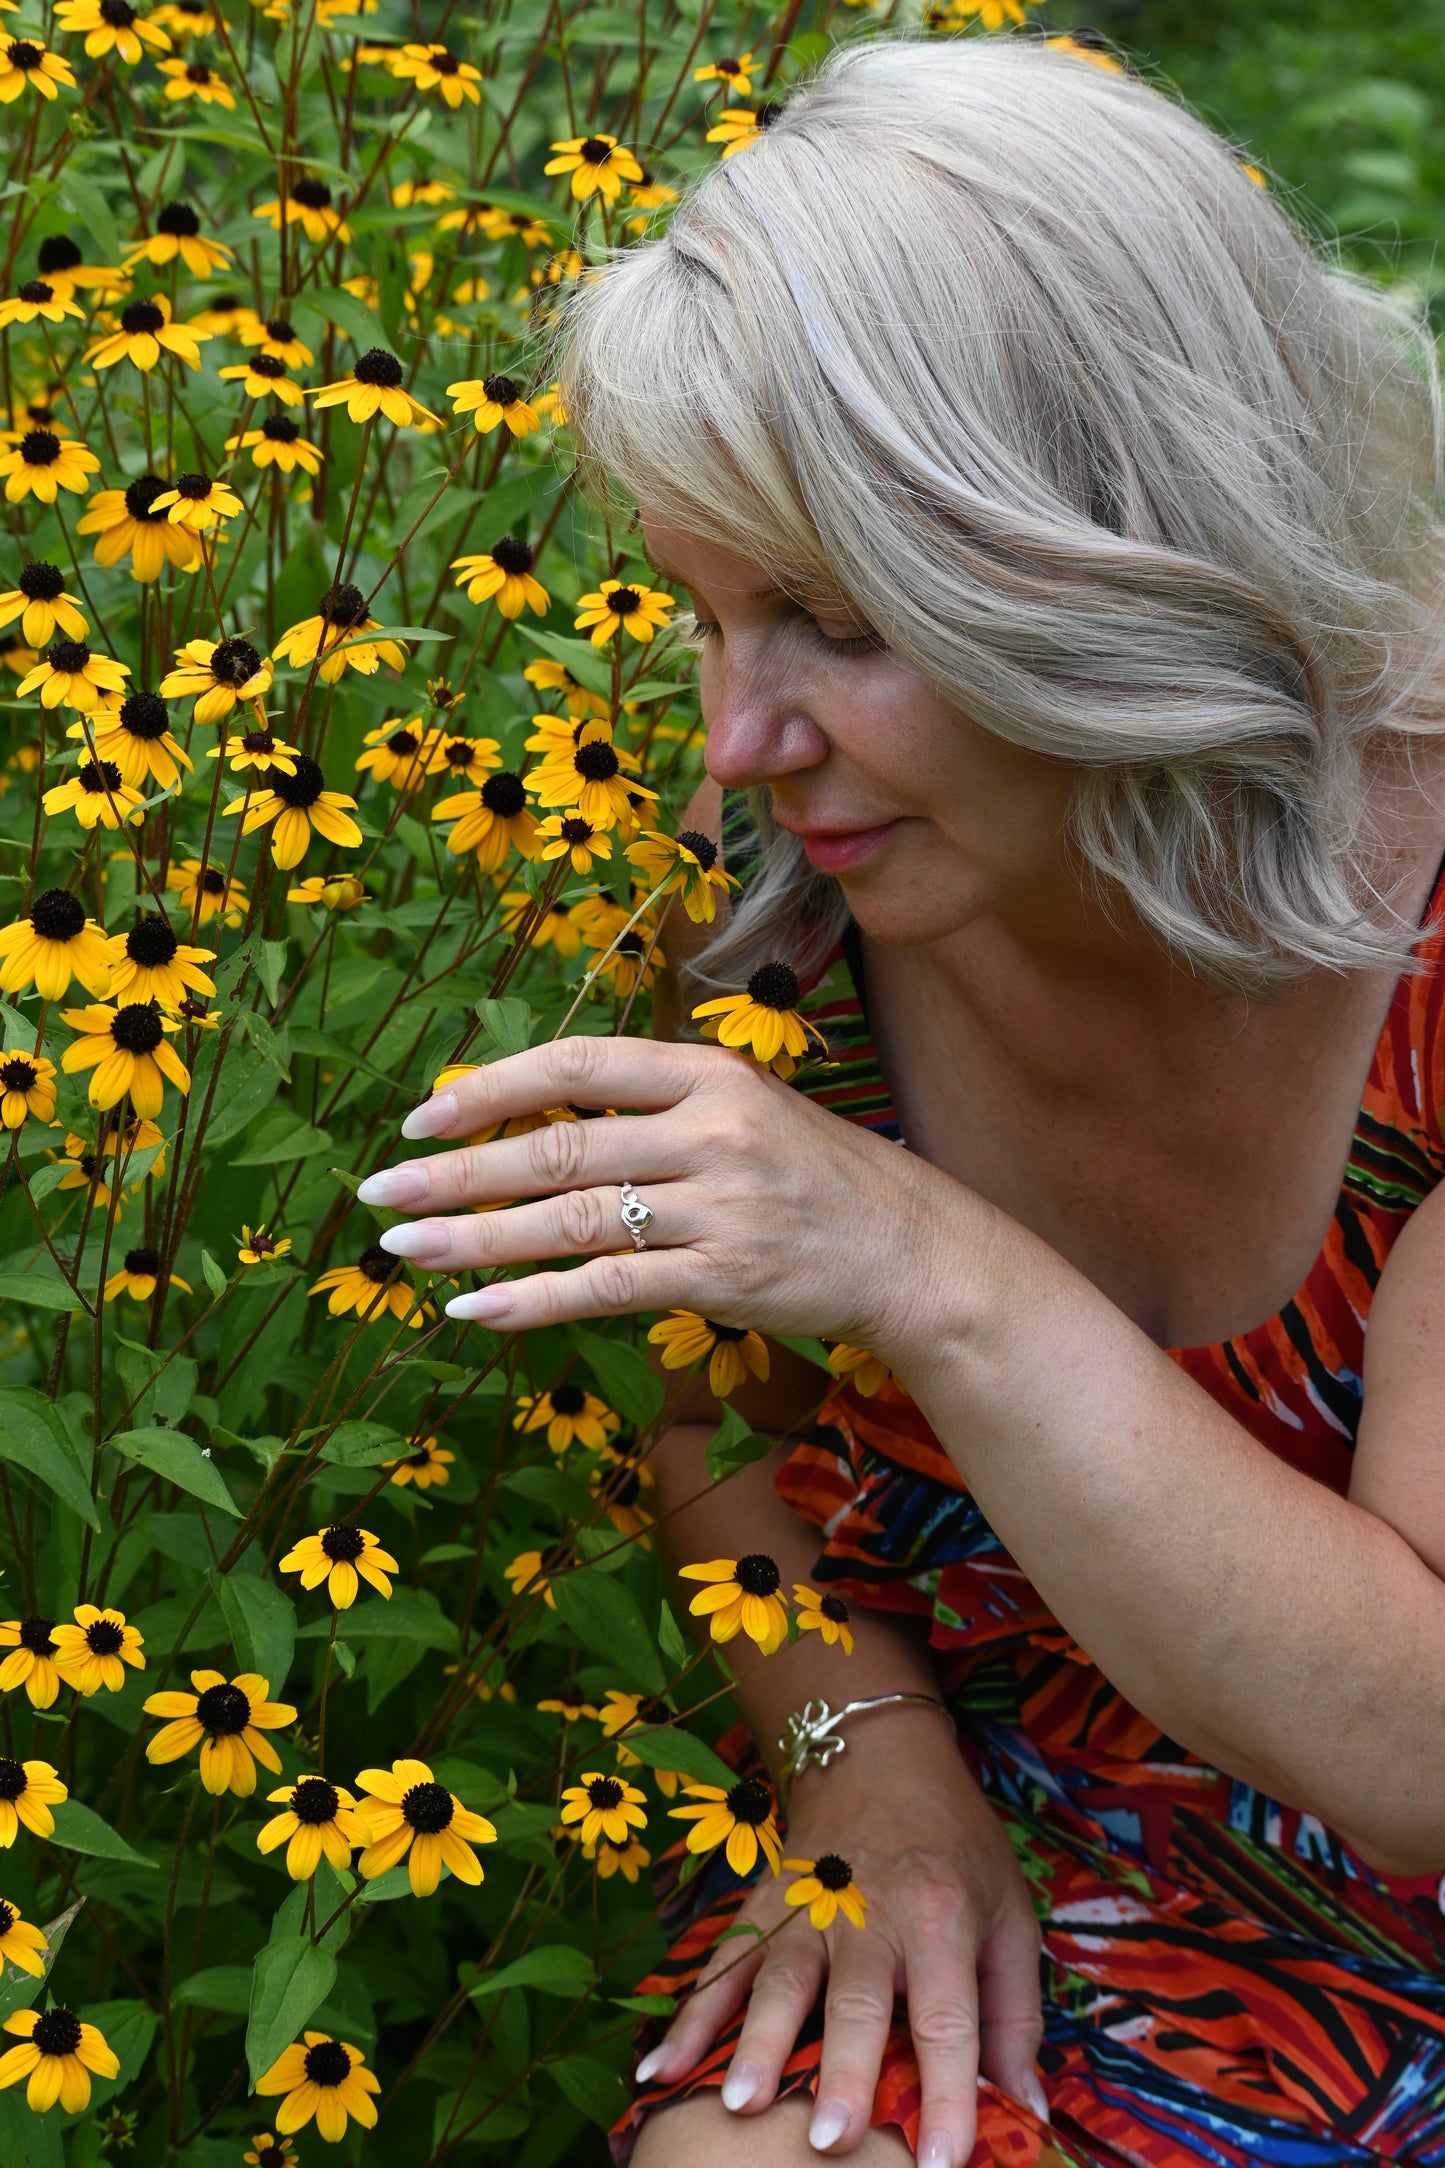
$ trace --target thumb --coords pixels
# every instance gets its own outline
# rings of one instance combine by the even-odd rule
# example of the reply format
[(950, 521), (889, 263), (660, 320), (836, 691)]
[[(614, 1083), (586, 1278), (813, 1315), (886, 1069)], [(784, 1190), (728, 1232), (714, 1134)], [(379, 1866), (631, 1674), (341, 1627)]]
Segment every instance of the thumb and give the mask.
[(1047, 2098), (1035, 2062), (1043, 2031), (1039, 1927), (1031, 1909), (1023, 1900), (1005, 1908), (978, 1953), (980, 2073), (1047, 2124), (1049, 2117)]

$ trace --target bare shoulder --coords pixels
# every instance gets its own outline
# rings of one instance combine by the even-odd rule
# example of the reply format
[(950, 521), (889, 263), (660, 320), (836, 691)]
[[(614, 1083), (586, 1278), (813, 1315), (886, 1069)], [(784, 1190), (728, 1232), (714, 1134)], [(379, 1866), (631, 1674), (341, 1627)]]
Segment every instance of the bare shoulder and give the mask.
[(1441, 1412), (1445, 1407), (1445, 1185), (1439, 1187), (1414, 1211), (1391, 1250), (1372, 1303), (1366, 1343), (1365, 1400), (1350, 1489), (1351, 1500), (1393, 1527), (1437, 1574), (1445, 1578), (1445, 1424)]
[[(662, 1039), (678, 1039), (685, 1020), (677, 969), (697, 954), (728, 917), (727, 897), (720, 897), (716, 920), (712, 926), (696, 926), (676, 898), (672, 900), (663, 925), (663, 948), (669, 963), (659, 975), (653, 998), (653, 1036)], [(723, 792), (721, 786), (706, 777), (691, 799), (679, 822), (679, 832), (696, 831), (709, 839), (719, 851), (718, 864), (722, 865)]]

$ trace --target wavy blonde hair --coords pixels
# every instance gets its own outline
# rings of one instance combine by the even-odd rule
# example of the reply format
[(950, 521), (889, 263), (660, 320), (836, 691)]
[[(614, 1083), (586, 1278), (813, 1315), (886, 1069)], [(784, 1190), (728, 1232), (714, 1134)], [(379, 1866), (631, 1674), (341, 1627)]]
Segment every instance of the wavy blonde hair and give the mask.
[[(710, 171), (680, 202), (663, 237), (616, 252), (563, 313), (556, 363), (586, 483), (603, 498), (665, 510), (668, 523), (753, 558), (795, 592), (839, 591), (891, 647), (975, 722), (1013, 743), (1078, 766), (1070, 832), (1105, 897), (1124, 897), (1160, 941), (1214, 983), (1254, 993), (1311, 968), (1400, 968), (1416, 933), (1393, 908), (1372, 813), (1384, 768), (1422, 732), (1441, 730), (1441, 404), (1433, 341), (1408, 309), (1318, 250), (1225, 142), (1169, 95), (1032, 39), (872, 40), (835, 51), (756, 142)], [(768, 819), (765, 792), (754, 794), (765, 854), (744, 901), (695, 967), (704, 981), (730, 983), (767, 954), (807, 961), (847, 920), (841, 894)]]

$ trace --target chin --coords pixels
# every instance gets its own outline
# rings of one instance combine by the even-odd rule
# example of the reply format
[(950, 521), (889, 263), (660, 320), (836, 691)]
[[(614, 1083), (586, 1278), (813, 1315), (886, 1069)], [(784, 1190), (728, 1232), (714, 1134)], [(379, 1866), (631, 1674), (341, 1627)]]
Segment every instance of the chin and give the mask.
[(959, 892), (956, 885), (944, 894), (921, 882), (860, 878), (839, 883), (858, 927), (866, 938), (888, 947), (911, 947), (940, 942), (986, 913), (991, 900), (980, 883), (977, 893)]

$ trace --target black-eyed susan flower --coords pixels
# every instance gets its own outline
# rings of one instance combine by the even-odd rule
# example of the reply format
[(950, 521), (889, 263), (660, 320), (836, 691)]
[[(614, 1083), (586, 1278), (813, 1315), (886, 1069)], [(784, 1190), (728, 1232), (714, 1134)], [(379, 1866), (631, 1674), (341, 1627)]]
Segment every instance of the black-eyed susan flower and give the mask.
[(300, 1573), (302, 1586), (309, 1592), (325, 1583), (330, 1601), (338, 1610), (352, 1607), (363, 1579), (389, 1600), (393, 1589), (388, 1573), (398, 1571), (396, 1559), (382, 1547), (374, 1533), (341, 1522), (299, 1539), (280, 1562), (281, 1570)]
[(52, 642), (39, 664), (21, 681), (17, 689), (21, 697), (39, 688), (42, 705), (48, 709), (64, 704), (88, 715), (112, 697), (123, 692), (129, 666), (94, 652), (84, 640), (61, 638)]
[(206, 757), (216, 759), (224, 756), (231, 773), (244, 774), (250, 771), (252, 780), (276, 771), (289, 775), (294, 774), (299, 756), (295, 750), (276, 737), (269, 728), (257, 728), (210, 748)]
[(34, 1977), (43, 1979), (45, 1972), (43, 1954), (49, 1950), (48, 1939), (42, 1931), (23, 1919), (17, 1906), (8, 1900), (0, 1900), (0, 1961), (8, 1961)]
[[(193, 764), (170, 731), (166, 702), (154, 693), (139, 691), (131, 693), (118, 707), (103, 710), (90, 719), (97, 759), (113, 763), (119, 770), (123, 782), (140, 791), (151, 781), (168, 791), (179, 787), (182, 767), (189, 773)], [(67, 735), (79, 738), (86, 734), (85, 722), (70, 726)]]
[(242, 511), (242, 501), (226, 483), (197, 471), (180, 474), (173, 486), (159, 494), (153, 503), (156, 512), (164, 511), (170, 525), (184, 528), (194, 535), (201, 536)]
[(200, 725), (218, 722), (229, 716), (239, 701), (258, 701), (270, 690), (274, 676), (273, 666), (248, 640), (233, 638), (217, 642), (196, 637), (175, 651), (175, 665), (161, 681), (160, 692), (166, 698), (195, 697), (194, 721)]
[(514, 1597), (542, 1595), (547, 1608), (555, 1610), (556, 1606), (550, 1583), (552, 1574), (558, 1563), (557, 1554), (531, 1549), (518, 1554), (503, 1568), (504, 1578), (509, 1582)]
[(54, 1124), (56, 1096), (54, 1064), (40, 1054), (13, 1051), (0, 1056), (0, 1125), (7, 1131), (18, 1130), (30, 1117), (49, 1127)]
[(389, 71), (397, 81), (413, 81), (419, 93), (436, 92), (453, 111), (457, 110), (464, 99), (474, 104), (480, 102), (481, 71), (467, 63), (456, 59), (445, 44), (407, 44), (389, 60)]
[[(47, 1152), (47, 1158), (63, 1170), (56, 1187), (58, 1192), (88, 1191), (93, 1209), (110, 1210), (114, 1193), (109, 1183), (102, 1179), (104, 1163), (102, 1156), (93, 1150), (86, 1140), (73, 1134), (67, 1134), (63, 1155)], [(117, 1220), (126, 1207), (126, 1197), (122, 1194), (114, 1206)]]
[(479, 380), (461, 380), (447, 385), (447, 396), (453, 401), (453, 411), (459, 415), (470, 413), (477, 432), (486, 434), (503, 422), (513, 437), (520, 437), (540, 427), (539, 417), (527, 400), (524, 387), (510, 376), (498, 373)]
[(86, 913), (82, 901), (68, 890), (57, 888), (42, 892), (20, 918), (0, 930), (0, 992), (20, 991), (33, 983), (45, 1001), (63, 999), (73, 978), (93, 995), (102, 996), (109, 987), (111, 966), (104, 932)]
[(649, 1509), (649, 1494), (655, 1486), (655, 1475), (649, 1466), (636, 1460), (622, 1459), (615, 1465), (598, 1467), (589, 1475), (588, 1484), (593, 1497), (603, 1504), (608, 1520), (618, 1533), (630, 1537), (640, 1537), (652, 1524), (654, 1516)]
[(166, 30), (142, 15), (125, 0), (57, 0), (56, 25), (70, 34), (85, 34), (85, 53), (94, 59), (114, 50), (127, 65), (135, 65), (144, 57), (147, 45), (154, 51), (170, 51), (172, 41)]
[(323, 181), (307, 175), (293, 183), (288, 196), (258, 205), (252, 215), (267, 219), (275, 231), (284, 224), (299, 224), (309, 240), (320, 246), (334, 237), (348, 243), (352, 237), (351, 230), (334, 208), (331, 188)]
[(781, 1593), (781, 1574), (776, 1562), (768, 1554), (756, 1553), (737, 1559), (716, 1559), (679, 1568), (679, 1577), (708, 1583), (689, 1603), (690, 1615), (707, 1618), (712, 1640), (724, 1644), (743, 1631), (765, 1656), (774, 1653), (787, 1637), (789, 1613), (786, 1599)]
[(576, 1442), (591, 1450), (602, 1450), (611, 1434), (620, 1427), (620, 1418), (599, 1396), (579, 1386), (564, 1382), (536, 1395), (519, 1394), (513, 1428), (526, 1434), (545, 1429), (548, 1446), (559, 1458)]
[(76, 526), (79, 533), (98, 535), (93, 551), (97, 563), (109, 567), (130, 556), (133, 580), (144, 583), (155, 582), (168, 564), (181, 571), (195, 571), (202, 561), (198, 539), (183, 526), (169, 522), (167, 506), (157, 506), (158, 498), (169, 497), (170, 485), (158, 475), (146, 474), (118, 489), (99, 491)]
[(33, 1707), (44, 1709), (52, 1706), (59, 1693), (60, 1677), (55, 1664), (57, 1645), (54, 1639), (54, 1621), (38, 1615), (0, 1623), (0, 1647), (8, 1651), (0, 1665), (0, 1692), (11, 1692), (22, 1685)]
[(47, 1839), (54, 1833), (54, 1822), (50, 1807), (68, 1798), (68, 1790), (51, 1764), (39, 1759), (20, 1760), (0, 1755), (0, 1848), (12, 1848), (22, 1825), (34, 1835)]
[(62, 283), (52, 283), (43, 279), (34, 279), (22, 283), (15, 295), (0, 302), (0, 328), (15, 325), (24, 326), (39, 320), (59, 324), (69, 315), (83, 320), (84, 312), (74, 303), (69, 289)]
[(439, 800), (430, 813), (433, 820), (453, 823), (446, 838), (447, 851), (459, 854), (475, 848), (479, 869), (492, 874), (502, 866), (513, 846), (527, 859), (533, 857), (537, 822), (527, 803), (527, 787), (517, 774), (501, 770), (487, 777), (479, 790), (456, 794)]
[(676, 598), (662, 591), (652, 590), (640, 584), (609, 579), (601, 582), (598, 591), (581, 596), (574, 628), (587, 631), (592, 645), (600, 647), (622, 629), (639, 642), (650, 642), (658, 630), (667, 628)]
[(252, 400), (262, 399), (269, 395), (276, 397), (285, 405), (301, 404), (305, 396), (301, 386), (288, 377), (285, 363), (275, 355), (263, 353), (249, 355), (243, 362), (222, 368), (217, 372), (220, 379), (240, 382), (246, 397)]
[(380, 2083), (366, 2066), (361, 2051), (324, 2033), (307, 2031), (302, 2042), (291, 2045), (253, 2088), (258, 2096), (285, 2094), (275, 2118), (277, 2131), (284, 2134), (301, 2129), (314, 2115), (319, 2135), (329, 2144), (343, 2139), (349, 2118), (366, 2128), (374, 2127), (378, 2114), (371, 2095), (380, 2091)]
[(368, 616), (366, 598), (353, 583), (339, 583), (322, 595), (315, 615), (288, 628), (272, 652), (276, 660), (287, 661), (295, 668), (305, 668), (322, 652), (319, 675), (324, 684), (336, 683), (348, 667), (367, 675), (374, 674), (382, 660), (397, 671), (404, 669), (407, 652), (405, 643), (385, 639), (374, 641), (363, 636), (383, 630), (379, 623)]
[(642, 179), (642, 170), (633, 153), (612, 136), (601, 133), (554, 142), (550, 147), (556, 155), (546, 163), (543, 170), (548, 176), (566, 173), (571, 175), (571, 195), (575, 200), (584, 201), (600, 193), (607, 202), (616, 202), (622, 182), (639, 183)]
[(110, 998), (118, 1003), (154, 1002), (175, 1010), (190, 992), (216, 993), (215, 983), (199, 966), (214, 959), (215, 951), (183, 945), (166, 919), (157, 912), (139, 915), (130, 930), (108, 937), (107, 950), (111, 966)]
[(168, 79), (164, 95), (169, 102), (197, 98), (204, 104), (217, 104), (227, 110), (235, 110), (235, 96), (225, 81), (204, 63), (173, 58), (158, 62), (158, 68)]
[(419, 1302), (396, 1258), (375, 1243), (364, 1250), (354, 1264), (333, 1268), (323, 1273), (308, 1292), (310, 1296), (327, 1292), (329, 1314), (338, 1317), (351, 1309), (375, 1322), (389, 1313), (415, 1327), (420, 1326), (427, 1306)]
[[(570, 906), (555, 899), (531, 928), (530, 945), (536, 947), (552, 947), (561, 959), (570, 960), (578, 954), (582, 945), (581, 933), (574, 922)], [(523, 890), (509, 891), (502, 899), (502, 924), (509, 933), (516, 935), (523, 923), (533, 918), (536, 907), (533, 898)]]
[(751, 96), (751, 74), (754, 64), (754, 54), (750, 51), (739, 57), (723, 57), (693, 70), (693, 82), (715, 81), (726, 86), (728, 92), (742, 98)]
[(286, 1843), (286, 1871), (293, 1880), (304, 1881), (313, 1876), (323, 1855), (336, 1871), (349, 1870), (352, 1848), (366, 1843), (366, 1831), (354, 1817), (355, 1799), (351, 1792), (319, 1776), (305, 1776), (268, 1794), (270, 1804), (284, 1804), (284, 1811), (266, 1822), (256, 1836), (257, 1850), (266, 1855)]
[(465, 555), (452, 563), (451, 569), (459, 575), (455, 584), (466, 589), (468, 600), (477, 603), (494, 598), (502, 616), (515, 620), (529, 606), (536, 615), (545, 615), (550, 607), (550, 597), (532, 573), (535, 553), (530, 546), (512, 536), (503, 536), (489, 551)]
[(120, 1693), (126, 1682), (126, 1667), (144, 1670), (143, 1635), (120, 1611), (83, 1603), (73, 1607), (73, 1623), (60, 1623), (53, 1629), (57, 1652), (55, 1667), (66, 1682), (88, 1698), (103, 1688)]
[(86, 365), (102, 370), (127, 359), (142, 373), (155, 368), (163, 351), (173, 354), (193, 368), (200, 369), (200, 342), (209, 336), (191, 326), (173, 321), (170, 299), (162, 293), (129, 302), (121, 311), (118, 330), (103, 335), (85, 351)]
[(150, 1302), (159, 1284), (179, 1287), (186, 1292), (192, 1292), (191, 1285), (172, 1272), (164, 1272), (160, 1252), (150, 1247), (138, 1247), (125, 1252), (120, 1267), (104, 1282), (103, 1297), (108, 1304), (124, 1293), (140, 1303)]
[(402, 387), (403, 369), (398, 358), (386, 350), (376, 346), (359, 356), (350, 375), (309, 393), (317, 409), (345, 405), (349, 419), (358, 425), (381, 415), (398, 426), (411, 426), (419, 413), (434, 422), (437, 418)]
[(145, 1712), (168, 1720), (146, 1746), (147, 1759), (154, 1764), (171, 1764), (200, 1744), (199, 1766), (203, 1787), (215, 1797), (229, 1791), (240, 1797), (251, 1797), (256, 1787), (255, 1761), (278, 1775), (282, 1764), (264, 1733), (290, 1725), (298, 1714), (291, 1705), (270, 1702), (270, 1683), (258, 1674), (244, 1673), (229, 1681), (214, 1669), (191, 1672), (192, 1693), (170, 1690), (152, 1694), (144, 1703)]
[(406, 1859), (412, 1892), (420, 1898), (436, 1892), (443, 1864), (461, 1880), (475, 1886), (483, 1880), (483, 1868), (471, 1846), (496, 1841), (495, 1827), (485, 1817), (467, 1810), (455, 1796), (435, 1780), (428, 1764), (406, 1757), (393, 1762), (391, 1769), (369, 1768), (358, 1773), (357, 1819), (367, 1826), (370, 1841), (356, 1864), (362, 1879), (375, 1879)]
[[(65, 283), (68, 288), (94, 290), (100, 299), (109, 298), (125, 290), (128, 282), (125, 274), (112, 265), (86, 264), (81, 248), (68, 234), (50, 234), (42, 240), (37, 251), (37, 271), (41, 278)], [(44, 426), (43, 420), (37, 415), (35, 425)]]
[(650, 1866), (652, 1854), (636, 1837), (626, 1844), (615, 1843), (606, 1836), (593, 1843), (583, 1843), (583, 1857), (596, 1862), (599, 1875), (604, 1880), (620, 1872), (630, 1884), (636, 1884), (642, 1871)]
[(119, 768), (113, 761), (87, 761), (81, 763), (71, 779), (44, 792), (42, 803), (47, 816), (54, 817), (67, 811), (73, 812), (83, 828), (90, 830), (98, 824), (116, 830), (124, 819), (136, 824), (143, 820), (140, 793), (124, 783)]
[(579, 741), (568, 751), (546, 756), (526, 777), (526, 789), (544, 808), (565, 807), (578, 813), (596, 828), (611, 829), (632, 819), (632, 793), (654, 802), (657, 794), (628, 776), (606, 725), (595, 721), (582, 724)]
[(28, 429), (18, 443), (0, 453), (0, 472), (5, 478), (5, 497), (12, 504), (33, 495), (42, 503), (55, 503), (59, 489), (84, 496), (89, 487), (88, 475), (100, 471), (100, 460), (78, 439), (65, 438), (50, 428)]
[(359, 879), (349, 874), (312, 875), (287, 891), (288, 902), (325, 908), (330, 911), (350, 911), (366, 900), (367, 892)]
[(437, 733), (422, 730), (416, 717), (410, 722), (385, 722), (365, 734), (363, 742), (365, 749), (354, 764), (359, 772), (370, 773), (380, 782), (389, 782), (399, 789), (412, 789), (432, 771), (436, 765)]
[(662, 1348), (661, 1361), (665, 1369), (677, 1369), (705, 1359), (709, 1361), (709, 1386), (718, 1399), (725, 1398), (746, 1381), (749, 1372), (765, 1382), (769, 1375), (769, 1358), (765, 1341), (758, 1333), (725, 1326), (687, 1309), (676, 1309), (648, 1330), (649, 1342)]
[[(156, 231), (133, 246), (122, 260), (122, 268), (130, 270), (143, 261), (160, 268), (179, 259), (194, 278), (203, 279), (225, 270), (233, 260), (233, 251), (227, 246), (202, 235), (199, 216), (191, 205), (174, 201), (163, 207), (156, 219)], [(99, 0), (100, 8), (126, 4), (126, 0)], [(93, 0), (69, 0), (69, 4), (91, 5)]]
[(644, 874), (649, 888), (659, 897), (678, 892), (689, 918), (695, 923), (713, 923), (718, 897), (740, 884), (717, 865), (718, 849), (713, 840), (696, 830), (683, 831), (673, 839), (651, 829), (625, 850), (628, 860)]
[[(252, 2135), (252, 2149), (241, 2156), (246, 2168), (296, 2168), (293, 2139), (289, 2136), (268, 2131)], [(198, 0), (189, 0), (189, 4), (196, 5)]]
[(607, 721), (610, 711), (607, 701), (581, 684), (564, 664), (547, 659), (540, 659), (527, 665), (523, 672), (523, 677), (540, 691), (560, 693), (565, 699), (570, 716), (576, 721), (593, 717)]
[(248, 891), (222, 868), (213, 864), (203, 865), (199, 859), (189, 858), (168, 868), (165, 884), (167, 891), (177, 894), (179, 911), (190, 914), (198, 925), (203, 927), (218, 917), (222, 925), (233, 928), (241, 924), (248, 907)]
[(239, 296), (233, 293), (211, 297), (192, 320), (196, 328), (205, 330), (215, 337), (242, 337), (257, 320), (255, 310)]
[(637, 986), (650, 987), (654, 982), (657, 970), (666, 964), (666, 956), (656, 940), (656, 923), (646, 917), (626, 931), (629, 912), (605, 899), (599, 897), (575, 906), (574, 914), (581, 936), (588, 946), (603, 951), (594, 967), (597, 983), (625, 1000)]
[(561, 1715), (566, 1724), (586, 1718), (594, 1721), (599, 1715), (598, 1709), (575, 1682), (558, 1688), (556, 1693), (536, 1703), (539, 1713), (553, 1713)]
[(160, 1113), (167, 1079), (183, 1093), (190, 1091), (190, 1074), (166, 1038), (181, 1027), (163, 1014), (156, 1004), (147, 1002), (118, 1006), (106, 1004), (62, 1011), (63, 1020), (79, 1035), (62, 1054), (61, 1067), (68, 1075), (94, 1069), (89, 1088), (90, 1104), (106, 1111), (128, 1094), (137, 1114), (152, 1120)]
[(810, 1040), (816, 1041), (823, 1060), (829, 1055), (825, 1037), (799, 1011), (800, 985), (790, 966), (774, 960), (759, 967), (750, 977), (745, 992), (712, 999), (693, 1008), (691, 1017), (703, 1020), (702, 1035), (725, 1046), (744, 1050), (784, 1080), (793, 1076), (799, 1060), (810, 1053)]
[(721, 155), (725, 159), (748, 147), (780, 117), (783, 111), (782, 103), (767, 102), (755, 110), (742, 107), (730, 107), (723, 110), (716, 125), (706, 132), (706, 141), (722, 143), (723, 147)]
[(444, 1487), (450, 1482), (450, 1467), (456, 1457), (451, 1451), (439, 1445), (435, 1436), (425, 1436), (413, 1441), (407, 1454), (381, 1464), (391, 1472), (391, 1482), (401, 1487), (412, 1483), (421, 1491), (433, 1486)]
[(807, 1906), (810, 1924), (821, 1932), (831, 1926), (840, 1911), (857, 1929), (865, 1926), (866, 1900), (854, 1881), (850, 1864), (837, 1855), (825, 1854), (816, 1860), (784, 1859), (782, 1865), (798, 1877), (785, 1892), (785, 1902), (792, 1907)]
[[(357, 806), (355, 798), (325, 788), (325, 776), (317, 761), (297, 752), (290, 772), (278, 767), (270, 777), (270, 788), (251, 800), (245, 812), (241, 832), (248, 834), (274, 821), (270, 852), (275, 865), (287, 871), (301, 862), (309, 846), (313, 830), (330, 843), (351, 849), (362, 843), (362, 832), (345, 810)], [(247, 801), (238, 798), (223, 810), (226, 815), (242, 810)]]
[(47, 101), (55, 101), (60, 87), (76, 88), (76, 78), (69, 62), (62, 56), (48, 51), (34, 38), (0, 39), (0, 103), (10, 104), (17, 101), (28, 84)]
[(31, 2008), (16, 2010), (3, 2020), (3, 2030), (18, 2037), (20, 2044), (0, 2055), (0, 2090), (27, 2080), (26, 2105), (36, 2113), (45, 2113), (58, 2103), (64, 2115), (83, 2111), (91, 2100), (91, 2073), (106, 2080), (117, 2078), (121, 2064), (97, 2027), (83, 2021), (67, 2006), (53, 2005), (42, 2013)]
[(739, 1877), (751, 1873), (761, 1849), (775, 1877), (779, 1870), (781, 1851), (775, 1820), (773, 1799), (768, 1785), (758, 1777), (745, 1777), (729, 1788), (693, 1783), (684, 1786), (686, 1797), (700, 1804), (670, 1808), (670, 1817), (693, 1822), (685, 1841), (689, 1852), (705, 1852), (724, 1844), (727, 1863)]
[(645, 1829), (647, 1818), (645, 1794), (622, 1778), (599, 1772), (583, 1772), (576, 1784), (563, 1789), (560, 1819), (565, 1826), (580, 1825), (577, 1830), (583, 1844), (605, 1837), (625, 1846), (633, 1829)]
[(226, 451), (249, 450), (257, 468), (275, 467), (280, 473), (289, 474), (298, 469), (309, 477), (319, 474), (324, 454), (303, 435), (297, 422), (285, 414), (271, 414), (256, 428), (226, 439)]
[[(676, 1720), (676, 1714), (662, 1698), (609, 1689), (606, 1694), (606, 1704), (599, 1713), (605, 1735), (615, 1741), (618, 1765), (624, 1767), (642, 1766), (640, 1758), (622, 1743), (627, 1732), (645, 1728), (650, 1730), (673, 1724)], [(656, 1769), (652, 1775), (664, 1797), (674, 1797), (683, 1778), (678, 1772)]]
[(862, 1348), (838, 1341), (828, 1353), (828, 1368), (835, 1377), (851, 1379), (856, 1389), (865, 1397), (872, 1397), (893, 1376), (888, 1365)]
[(552, 814), (538, 825), (535, 856), (548, 861), (569, 857), (572, 870), (580, 877), (590, 876), (594, 859), (611, 860), (611, 838), (577, 813)]
[(251, 1266), (267, 1264), (287, 1255), (293, 1247), (291, 1238), (278, 1238), (262, 1225), (254, 1229), (243, 1223), (241, 1244), (238, 1250), (238, 1259), (241, 1264)]
[(253, 315), (239, 332), (244, 345), (259, 347), (260, 351), (281, 360), (290, 370), (310, 365), (314, 359), (314, 351), (301, 340), (290, 320), (279, 316), (263, 320)]
[(799, 1631), (818, 1630), (825, 1645), (841, 1645), (845, 1654), (851, 1654), (854, 1646), (850, 1626), (850, 1612), (846, 1601), (841, 1595), (831, 1591), (820, 1594), (803, 1584), (794, 1584), (794, 1598)]
[(441, 205), (455, 200), (456, 191), (451, 185), (437, 178), (400, 180), (392, 185), (392, 203), (399, 208), (407, 208), (416, 205)]
[(459, 735), (441, 735), (436, 745), (431, 772), (445, 775), (450, 782), (466, 782), (479, 789), (500, 764), (501, 756), (499, 741), (488, 737), (476, 738)]
[(209, 1008), (205, 996), (189, 995), (177, 1005), (176, 1014), (186, 1023), (201, 1029), (212, 1030), (218, 1028), (222, 1017), (222, 1010)]

